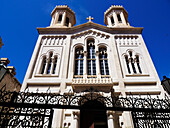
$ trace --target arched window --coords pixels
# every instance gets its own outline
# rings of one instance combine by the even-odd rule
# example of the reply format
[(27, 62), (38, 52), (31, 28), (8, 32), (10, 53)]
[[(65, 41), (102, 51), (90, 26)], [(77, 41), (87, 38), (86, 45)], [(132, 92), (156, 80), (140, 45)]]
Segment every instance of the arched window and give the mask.
[(77, 48), (75, 50), (75, 75), (83, 75), (83, 59), (84, 57), (83, 48), (81, 47)]
[(114, 19), (112, 15), (111, 18), (110, 17), (112, 25), (114, 25), (115, 21), (114, 23)]
[(57, 58), (56, 56), (53, 62), (53, 67), (54, 65), (52, 73), (53, 74), (57, 73), (56, 72), (57, 62)]
[(87, 74), (90, 75), (96, 75), (96, 61), (95, 52), (95, 48), (94, 39), (89, 39), (87, 42)]
[(66, 17), (66, 21), (65, 26), (67, 26), (68, 28), (69, 24), (69, 19), (70, 18)]
[(130, 69), (129, 64), (128, 56), (126, 55), (125, 54), (125, 59), (128, 71), (129, 75), (131, 73)]
[(41, 74), (44, 74), (46, 65), (46, 57), (44, 57), (42, 63)]
[(50, 52), (49, 62), (48, 63), (47, 74), (50, 74), (52, 62), (52, 58), (53, 54), (51, 53)]
[(99, 48), (99, 57), (100, 67), (100, 71), (101, 75), (109, 75), (109, 69), (108, 64), (107, 53), (107, 49), (105, 48)]
[(139, 72), (139, 73), (143, 73), (142, 72), (139, 61), (139, 57), (140, 56), (136, 55), (136, 61)]
[(123, 56), (125, 57), (125, 61), (127, 66), (128, 72), (129, 74), (134, 73), (135, 74), (140, 73), (141, 75), (142, 71), (140, 66), (139, 57), (138, 55), (132, 55), (134, 54), (131, 50), (130, 52), (129, 50), (128, 55)]
[(58, 22), (56, 23), (61, 23), (62, 19), (62, 14), (60, 14), (58, 18)]
[(42, 61), (39, 72), (41, 74), (45, 74), (43, 75), (48, 74), (53, 74), (58, 75), (58, 70), (57, 72), (58, 67), (57, 69), (58, 64), (57, 66), (58, 62), (58, 56), (53, 53), (55, 52), (49, 52), (51, 53), (47, 53), (47, 55), (45, 55), (42, 59)]
[(123, 23), (122, 22), (120, 15), (121, 14), (117, 14), (117, 18), (119, 23)]
[(132, 58), (132, 51), (129, 52), (130, 58), (129, 59), (131, 60), (129, 60), (132, 66), (133, 72), (136, 73), (137, 73), (136, 70), (134, 62), (135, 63), (133, 56)]

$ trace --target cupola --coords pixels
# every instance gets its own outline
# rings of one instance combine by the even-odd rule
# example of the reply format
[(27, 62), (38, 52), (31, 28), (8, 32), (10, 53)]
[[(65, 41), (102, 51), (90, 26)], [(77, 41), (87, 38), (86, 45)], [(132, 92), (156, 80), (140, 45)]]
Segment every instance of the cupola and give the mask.
[(130, 26), (128, 20), (128, 15), (127, 11), (122, 7), (124, 6), (117, 5), (113, 5), (107, 10), (106, 10), (104, 18), (104, 23), (109, 27), (128, 27)]
[(56, 6), (52, 12), (51, 15), (52, 19), (51, 22), (50, 27), (71, 27), (76, 24), (76, 22), (75, 13), (66, 5), (58, 5), (60, 6)]

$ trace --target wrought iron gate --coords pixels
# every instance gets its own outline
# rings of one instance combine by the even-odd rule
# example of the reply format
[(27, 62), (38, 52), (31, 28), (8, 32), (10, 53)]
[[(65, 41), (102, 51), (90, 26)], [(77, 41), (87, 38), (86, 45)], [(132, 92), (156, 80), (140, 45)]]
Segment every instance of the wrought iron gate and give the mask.
[[(60, 95), (62, 94), (50, 93), (49, 89), (46, 93), (14, 92), (10, 92), (5, 90), (4, 86), (0, 91), (0, 127), (3, 128), (51, 128), (53, 113), (53, 108), (64, 109), (83, 109), (83, 104), (89, 101), (93, 102), (97, 101), (102, 103), (106, 107), (102, 108), (98, 107), (95, 108), (97, 110), (103, 109), (107, 110), (120, 111), (131, 111), (134, 123), (135, 128), (170, 128), (170, 100), (167, 96), (166, 99), (152, 98), (151, 97), (145, 98), (129, 96), (130, 97), (124, 97), (114, 96), (114, 92), (111, 92), (111, 95), (107, 97), (103, 96), (102, 92), (97, 92), (92, 89), (88, 91), (76, 94), (71, 93)], [(86, 109), (95, 109), (86, 105)]]
[(16, 107), (2, 106), (0, 112), (1, 110), (0, 116), (1, 114), (1, 118), (0, 122), (1, 128), (7, 128), (5, 127), (12, 128), (51, 128), (52, 118), (53, 114), (53, 110), (51, 109), (46, 109), (38, 107), (32, 107), (20, 106)]
[[(22, 98), (23, 98), (28, 101), (27, 102), (31, 101), (30, 97), (28, 95), (24, 95), (24, 93), (10, 92), (3, 90), (1, 90), (0, 93), (0, 128), (51, 128), (53, 112), (53, 108), (47, 108), (46, 106), (42, 105), (38, 105), (38, 103), (31, 102), (29, 103), (24, 103), (22, 100)], [(25, 96), (21, 98), (21, 94), (23, 96)]]
[(132, 112), (132, 114), (134, 125), (135, 128), (170, 128), (170, 113), (160, 112)]

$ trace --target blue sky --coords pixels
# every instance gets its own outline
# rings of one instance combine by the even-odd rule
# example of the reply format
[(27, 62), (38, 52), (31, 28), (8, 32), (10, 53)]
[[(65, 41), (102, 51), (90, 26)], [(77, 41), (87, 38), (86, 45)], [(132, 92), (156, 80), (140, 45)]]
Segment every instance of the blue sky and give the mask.
[(87, 22), (86, 17), (93, 16), (94, 18), (93, 22), (104, 25), (104, 13), (112, 4), (117, 5), (123, 5), (127, 11), (129, 15), (129, 21), (131, 26), (138, 27), (144, 27), (143, 33), (143, 37), (148, 49), (157, 71), (159, 76), (161, 80), (163, 75), (170, 77), (170, 54), (169, 56), (170, 44), (170, 0), (0, 0), (0, 35), (3, 41), (4, 45), (0, 51), (0, 57), (7, 57), (10, 61), (10, 65), (15, 67), (17, 74), (16, 76), (21, 83), (22, 83), (35, 45), (38, 37), (37, 27), (46, 27), (50, 25), (51, 17), (51, 12), (56, 5), (61, 5), (66, 4), (75, 12), (76, 16), (77, 25), (82, 24)]

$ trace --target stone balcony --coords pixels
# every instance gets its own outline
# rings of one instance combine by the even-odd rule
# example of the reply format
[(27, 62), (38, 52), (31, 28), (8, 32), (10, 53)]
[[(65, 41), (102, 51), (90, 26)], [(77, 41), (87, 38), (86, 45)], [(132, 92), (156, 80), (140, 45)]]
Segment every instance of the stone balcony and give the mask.
[(101, 84), (99, 85), (103, 84), (101, 85), (105, 84), (103, 85), (108, 84), (106, 85), (111, 84), (113, 84), (112, 79), (113, 78), (75, 78), (72, 80), (72, 84), (78, 85), (77, 84), (79, 85), (84, 84), (91, 84), (89, 85), (94, 84)]
[(103, 92), (111, 91), (109, 90), (113, 87), (113, 83), (112, 78), (108, 77), (110, 78), (73, 78), (72, 81), (72, 86), (74, 90), (74, 91), (79, 92), (79, 91), (83, 91), (90, 88), (90, 87), (94, 87), (93, 88), (98, 90), (99, 91), (105, 91)]

